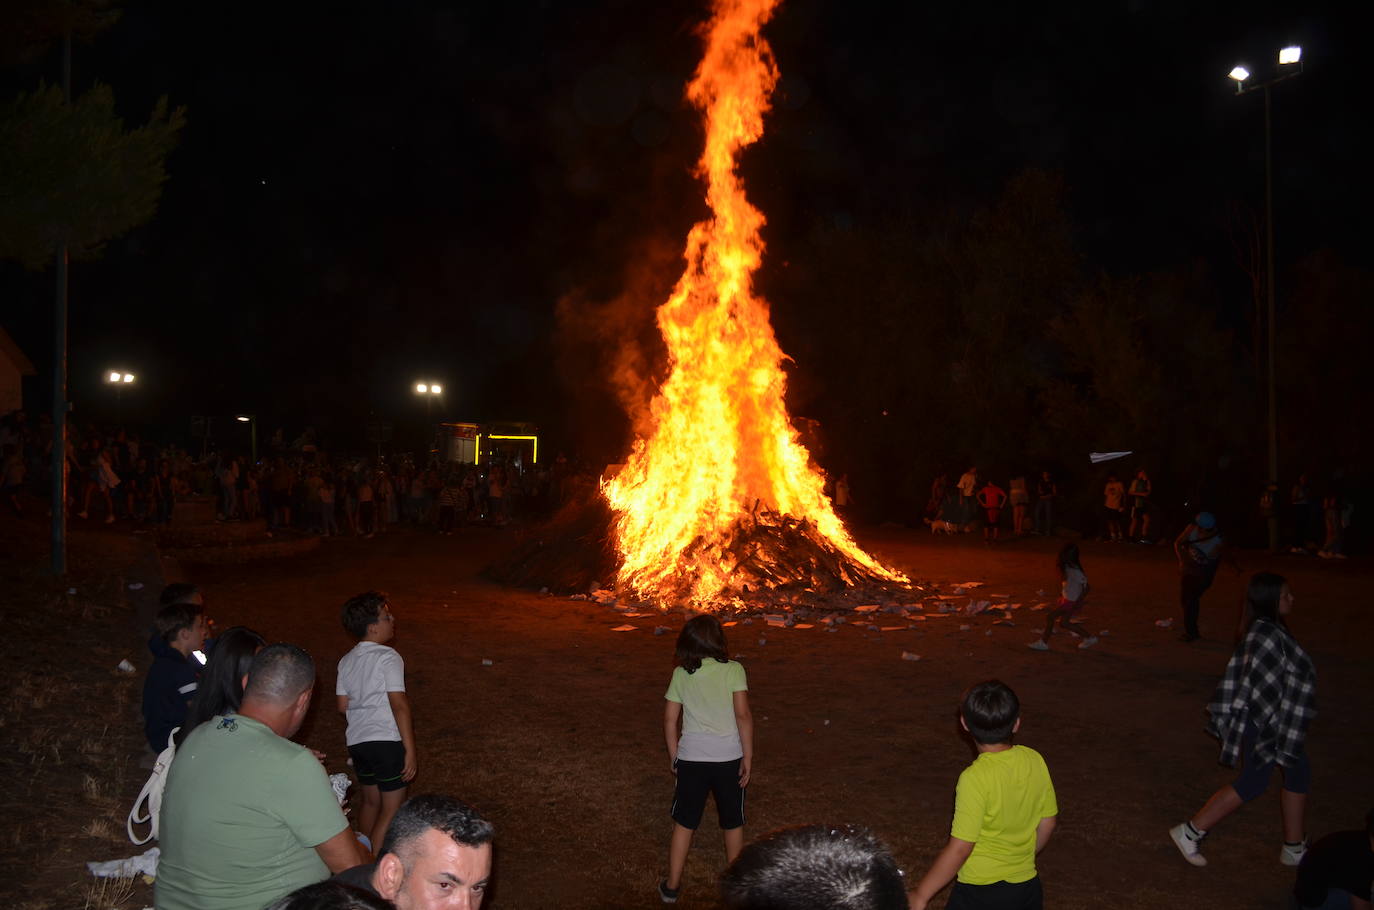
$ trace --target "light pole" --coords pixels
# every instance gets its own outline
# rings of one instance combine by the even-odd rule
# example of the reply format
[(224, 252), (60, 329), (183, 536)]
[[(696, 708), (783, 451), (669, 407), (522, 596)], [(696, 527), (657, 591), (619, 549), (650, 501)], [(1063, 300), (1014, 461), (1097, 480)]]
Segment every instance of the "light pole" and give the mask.
[(431, 405), (434, 398), (442, 395), (443, 388), (441, 384), (429, 382), (417, 382), (415, 385), (415, 392), (423, 397), (426, 402), (427, 419), (429, 419), (431, 412)]
[(1247, 84), (1251, 74), (1245, 66), (1238, 65), (1227, 75), (1236, 82), (1238, 96), (1263, 90), (1265, 121), (1265, 208), (1266, 238), (1267, 351), (1268, 444), (1269, 488), (1275, 492), (1275, 499), (1268, 521), (1269, 548), (1275, 551), (1279, 548), (1279, 528), (1277, 424), (1276, 395), (1276, 323), (1273, 206), (1271, 86), (1302, 74), (1301, 47), (1289, 45), (1278, 52), (1278, 75), (1262, 83)]
[(238, 422), (250, 424), (250, 435), (251, 457), (253, 465), (257, 465), (257, 422), (256, 415), (248, 415), (240, 414), (235, 417)]
[(122, 392), (125, 387), (133, 384), (136, 380), (135, 374), (121, 370), (108, 370), (104, 377), (105, 382), (115, 387), (117, 404), (117, 418), (122, 421)]
[(425, 458), (428, 459), (428, 453), (431, 448), (434, 434), (432, 423), (432, 403), (434, 399), (442, 395), (443, 387), (440, 383), (421, 381), (414, 384), (415, 392), (424, 398), (426, 403), (426, 423), (425, 432), (427, 441), (426, 443)]

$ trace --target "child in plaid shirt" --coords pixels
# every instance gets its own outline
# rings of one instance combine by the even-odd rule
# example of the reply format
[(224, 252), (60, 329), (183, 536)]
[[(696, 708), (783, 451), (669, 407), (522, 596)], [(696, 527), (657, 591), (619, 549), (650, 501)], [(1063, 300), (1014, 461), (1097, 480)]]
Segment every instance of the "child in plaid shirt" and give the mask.
[(1241, 771), (1234, 783), (1218, 790), (1192, 819), (1171, 829), (1171, 837), (1186, 860), (1197, 867), (1207, 865), (1198, 845), (1209, 829), (1266, 789), (1276, 764), (1284, 774), (1281, 807), (1286, 840), (1280, 854), (1280, 863), (1297, 867), (1307, 849), (1304, 827), (1305, 803), (1312, 773), (1304, 747), (1307, 728), (1315, 715), (1316, 672), (1310, 657), (1291, 635), (1283, 619), (1290, 614), (1295, 599), (1284, 577), (1271, 573), (1258, 573), (1252, 578), (1247, 593), (1246, 610), (1249, 621), (1245, 638), (1233, 655), (1209, 706), (1209, 731), (1221, 741), (1221, 762), (1231, 767), (1241, 758)]

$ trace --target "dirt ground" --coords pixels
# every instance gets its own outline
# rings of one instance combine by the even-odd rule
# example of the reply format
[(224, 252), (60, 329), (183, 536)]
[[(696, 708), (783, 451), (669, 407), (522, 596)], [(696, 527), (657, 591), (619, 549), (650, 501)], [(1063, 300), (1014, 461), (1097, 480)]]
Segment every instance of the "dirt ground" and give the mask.
[[(873, 827), (913, 878), (922, 874), (947, 836), (955, 778), (973, 753), (957, 733), (957, 695), (970, 683), (996, 675), (1018, 691), (1025, 715), (1019, 741), (1043, 752), (1056, 784), (1061, 811), (1058, 832), (1039, 860), (1049, 907), (1281, 907), (1292, 873), (1276, 862), (1281, 839), (1276, 789), (1247, 807), (1207, 839), (1208, 868), (1195, 870), (1180, 859), (1165, 833), (1235, 773), (1216, 765), (1217, 746), (1203, 731), (1204, 707), (1228, 657), (1244, 577), (1225, 569), (1204, 602), (1202, 641), (1185, 646), (1154, 620), (1176, 615), (1176, 576), (1169, 550), (1086, 542), (1082, 559), (1093, 586), (1086, 619), (1093, 630), (1109, 630), (1095, 649), (1081, 652), (1057, 635), (1048, 654), (1027, 649), (1042, 615), (1029, 609), (1054, 593), (1053, 542), (1028, 539), (988, 548), (972, 540), (933, 539), (926, 533), (885, 527), (860, 534), (865, 543), (915, 578), (940, 583), (983, 581), (977, 593), (1023, 603), (1010, 628), (985, 617), (932, 619), (900, 631), (874, 632), (852, 623), (833, 631), (769, 628), (759, 619), (729, 628), (730, 648), (747, 666), (757, 732), (747, 835), (804, 822), (855, 822)], [(398, 621), (395, 645), (405, 658), (420, 750), (417, 791), (454, 793), (482, 808), (499, 829), (492, 908), (626, 908), (658, 906), (654, 885), (664, 868), (672, 785), (661, 735), (662, 702), (681, 614), (626, 619), (608, 606), (498, 587), (478, 574), (519, 532), (472, 528), (448, 538), (403, 531), (368, 540), (331, 540), (307, 556), (237, 565), (184, 564), (221, 626), (241, 623), (311, 650), (321, 670), (316, 707), (298, 739), (328, 753), (329, 770), (344, 770), (343, 723), (331, 707), (336, 662), (352, 644), (338, 623), (337, 608), (347, 596), (373, 587), (389, 592)], [(1313, 836), (1358, 825), (1374, 800), (1368, 757), (1374, 666), (1370, 661), (1369, 566), (1241, 553), (1245, 573), (1269, 568), (1288, 575), (1298, 599), (1291, 625), (1319, 668), (1319, 716), (1308, 741), (1315, 774), (1308, 826)], [(96, 841), (80, 830), (94, 807), (70, 781), (63, 790), (27, 799), (68, 820), (60, 831), (26, 826), (5, 838), (7, 851), (42, 836), (61, 842), (30, 860), (41, 881), (82, 880), (77, 858), (107, 858), (136, 852), (117, 837)], [(688, 864), (681, 907), (713, 907), (723, 851), (709, 810)], [(136, 692), (98, 711), (101, 727), (122, 723), (119, 742), (138, 742)], [(91, 705), (69, 697), (44, 723), (92, 729)], [(130, 627), (117, 647), (101, 641), (100, 665), (138, 644)], [(13, 654), (26, 676), (41, 647)], [(78, 612), (49, 631), (59, 638), (82, 620)], [(120, 780), (130, 799), (140, 785), (133, 770)], [(72, 674), (95, 672), (93, 663), (69, 668)], [(30, 906), (74, 906), (35, 899)]]

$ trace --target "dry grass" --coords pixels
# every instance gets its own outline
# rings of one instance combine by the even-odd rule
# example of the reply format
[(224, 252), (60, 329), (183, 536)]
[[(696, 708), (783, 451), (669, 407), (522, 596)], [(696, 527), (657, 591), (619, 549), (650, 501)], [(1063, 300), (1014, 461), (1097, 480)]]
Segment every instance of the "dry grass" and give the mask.
[(135, 878), (104, 878), (96, 879), (85, 887), (83, 895), (84, 910), (123, 910), (135, 896), (138, 890)]
[(0, 810), (8, 820), (0, 851), (0, 879), (16, 885), (28, 908), (124, 908), (151, 905), (151, 888), (137, 880), (94, 880), (85, 872), (84, 861), (120, 858), (138, 852), (125, 839), (122, 816), (138, 790), (129, 773), (143, 747), (136, 701), (139, 678), (112, 672), (121, 657), (138, 660), (139, 635), (123, 596), (122, 571), (136, 559), (135, 541), (116, 535), (101, 535), (97, 541), (74, 532), (67, 578), (59, 582), (47, 574), (46, 535), (40, 528), (9, 522), (0, 525), (0, 550), (9, 557), (0, 563), (0, 589), (6, 592), (0, 615), (8, 633), (0, 643), (0, 659), (10, 672), (0, 698), (0, 735), (11, 747), (0, 751), (0, 773), (15, 784), (0, 790)]

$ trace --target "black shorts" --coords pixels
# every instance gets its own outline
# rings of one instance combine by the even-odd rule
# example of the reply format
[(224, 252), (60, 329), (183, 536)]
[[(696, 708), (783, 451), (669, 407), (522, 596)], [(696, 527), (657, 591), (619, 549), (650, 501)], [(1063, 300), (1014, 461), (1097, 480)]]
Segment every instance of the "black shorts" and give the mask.
[(358, 782), (362, 786), (376, 786), (382, 792), (398, 790), (407, 787), (402, 777), (406, 754), (403, 743), (396, 741), (371, 741), (348, 746), (348, 753), (352, 759)]
[(678, 760), (677, 765), (677, 780), (672, 808), (670, 814), (674, 821), (683, 827), (694, 830), (700, 825), (708, 792), (714, 793), (720, 828), (727, 831), (744, 825), (745, 788), (739, 786), (740, 759), (727, 762), (696, 762)]
[(1043, 894), (1041, 880), (1037, 876), (1025, 882), (1013, 883), (1002, 881), (986, 885), (972, 885), (956, 881), (952, 889), (945, 910), (1043, 910)]

